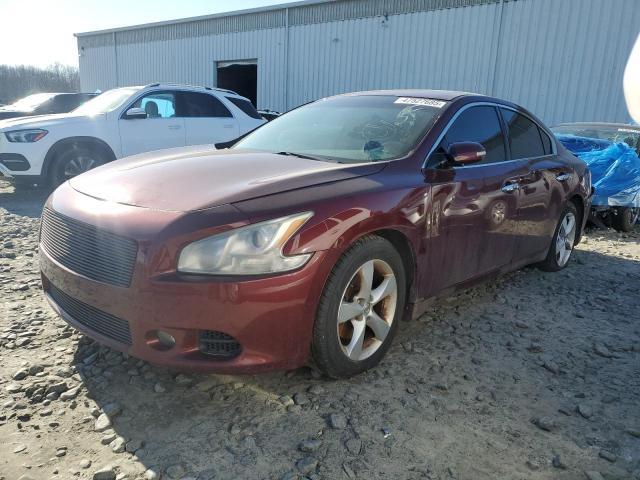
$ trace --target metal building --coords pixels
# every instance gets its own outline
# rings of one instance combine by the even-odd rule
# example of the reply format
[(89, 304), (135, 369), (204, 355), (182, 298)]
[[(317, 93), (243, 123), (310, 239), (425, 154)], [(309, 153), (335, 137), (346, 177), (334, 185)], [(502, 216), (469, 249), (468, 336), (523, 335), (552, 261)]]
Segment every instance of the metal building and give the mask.
[(384, 88), (432, 88), (471, 91), (497, 96), (522, 104), (550, 124), (562, 121), (629, 121), (622, 89), (623, 71), (633, 43), (640, 30), (640, 0), (311, 0), (283, 5), (123, 28), (77, 34), (82, 90), (87, 91), (162, 81), (229, 87), (255, 99), (258, 107), (284, 111), (319, 97), (350, 91)]

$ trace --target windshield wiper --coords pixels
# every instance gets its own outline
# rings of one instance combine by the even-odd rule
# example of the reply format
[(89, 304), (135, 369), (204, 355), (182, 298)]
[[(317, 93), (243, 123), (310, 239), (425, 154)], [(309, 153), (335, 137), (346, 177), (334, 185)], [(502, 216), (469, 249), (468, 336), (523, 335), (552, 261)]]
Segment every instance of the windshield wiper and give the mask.
[(312, 156), (294, 152), (285, 151), (276, 152), (277, 155), (293, 156), (304, 159), (307, 159), (319, 161), (330, 161), (329, 159), (317, 157)]

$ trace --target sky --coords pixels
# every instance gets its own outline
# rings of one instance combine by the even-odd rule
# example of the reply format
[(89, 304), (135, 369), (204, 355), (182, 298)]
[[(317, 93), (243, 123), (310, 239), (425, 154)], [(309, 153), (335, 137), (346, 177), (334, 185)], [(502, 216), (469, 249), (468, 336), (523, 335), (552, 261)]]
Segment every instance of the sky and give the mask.
[(288, 0), (30, 0), (0, 0), (0, 64), (23, 64), (45, 67), (55, 62), (78, 66), (77, 45), (74, 33), (84, 32), (216, 13), (287, 3)]

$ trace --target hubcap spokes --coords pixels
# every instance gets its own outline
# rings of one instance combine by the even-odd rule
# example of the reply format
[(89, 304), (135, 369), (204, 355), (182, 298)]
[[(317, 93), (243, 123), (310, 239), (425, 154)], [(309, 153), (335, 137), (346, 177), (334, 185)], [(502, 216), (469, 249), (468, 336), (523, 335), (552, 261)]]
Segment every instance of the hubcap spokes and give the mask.
[(376, 259), (364, 263), (353, 276), (344, 291), (339, 308), (337, 321), (338, 335), (343, 353), (353, 361), (361, 361), (372, 355), (382, 345), (390, 330), (394, 318), (397, 299), (397, 288), (396, 279), (392, 269), (386, 262)]
[(65, 165), (64, 174), (66, 178), (71, 178), (87, 171), (94, 167), (95, 163), (93, 159), (89, 157), (79, 156), (70, 161)]
[(576, 228), (576, 220), (573, 213), (570, 212), (566, 214), (561, 223), (556, 242), (556, 260), (559, 266), (563, 266), (567, 263), (572, 252), (573, 246), (575, 242)]

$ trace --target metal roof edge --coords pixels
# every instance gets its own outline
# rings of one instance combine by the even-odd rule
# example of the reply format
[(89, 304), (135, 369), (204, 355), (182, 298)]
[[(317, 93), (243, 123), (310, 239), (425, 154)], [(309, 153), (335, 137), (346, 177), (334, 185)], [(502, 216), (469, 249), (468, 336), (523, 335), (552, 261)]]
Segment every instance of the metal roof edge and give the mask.
[(99, 35), (146, 28), (171, 25), (186, 23), (197, 21), (251, 14), (283, 10), (290, 8), (341, 1), (339, 0), (298, 0), (296, 1), (281, 3), (275, 5), (239, 10), (224, 12), (213, 14), (163, 21), (146, 23), (100, 30), (75, 33), (73, 34), (76, 38)]

